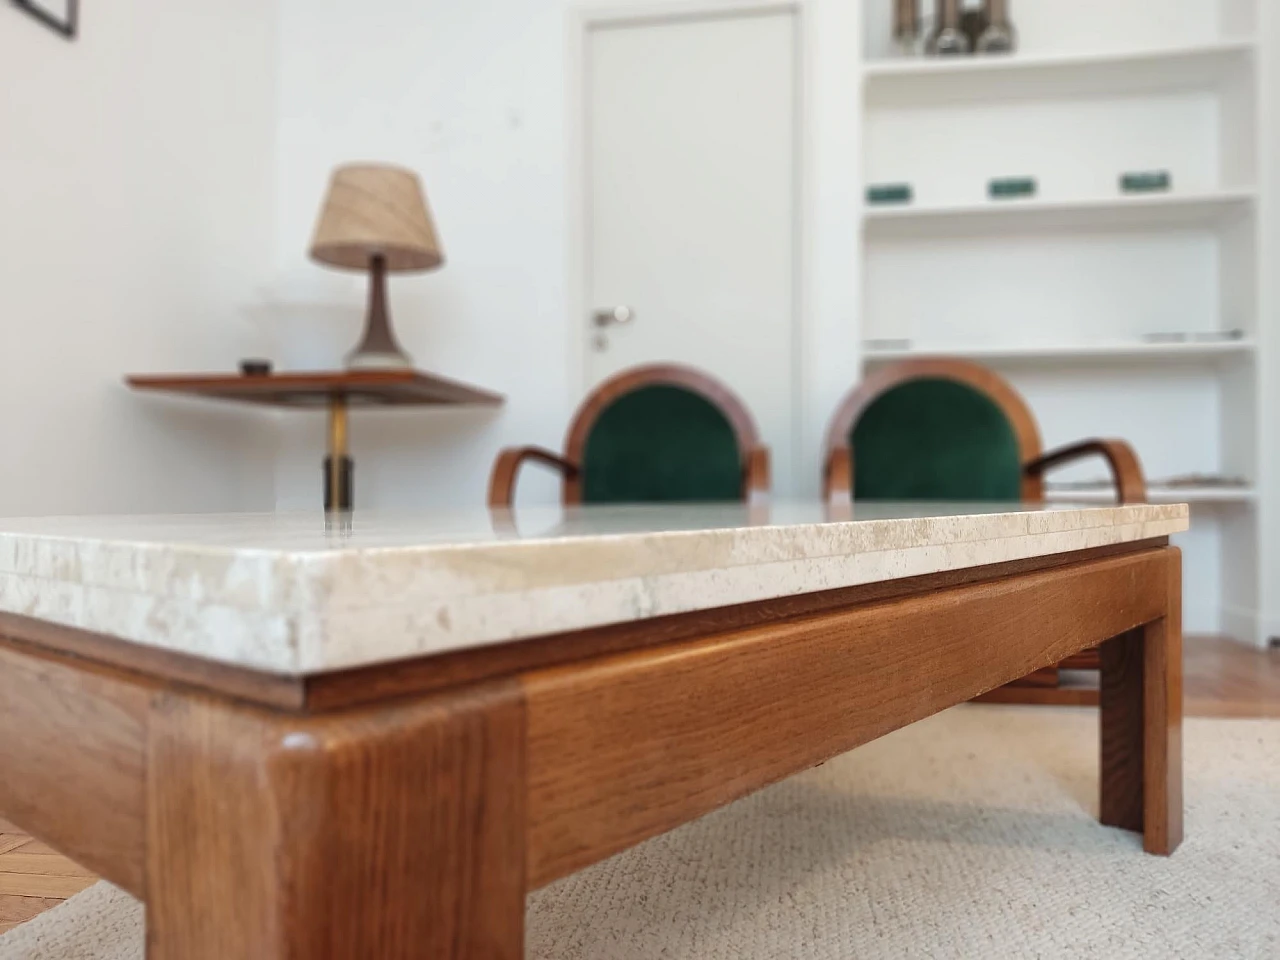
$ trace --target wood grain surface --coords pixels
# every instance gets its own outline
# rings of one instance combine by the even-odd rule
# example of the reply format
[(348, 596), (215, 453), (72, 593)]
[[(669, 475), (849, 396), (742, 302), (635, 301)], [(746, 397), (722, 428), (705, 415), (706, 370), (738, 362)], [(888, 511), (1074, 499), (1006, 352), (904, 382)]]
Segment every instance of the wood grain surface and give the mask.
[(525, 463), (538, 463), (558, 471), (564, 483), (580, 472), (580, 466), (544, 448), (535, 446), (523, 446), (501, 450), (492, 468), (487, 496), (487, 506), (493, 510), (512, 510), (515, 500), (517, 479)]
[(1044, 687), (1018, 686), (1010, 684), (995, 689), (974, 698), (974, 702), (997, 704), (1025, 704), (1055, 706), (1084, 706), (1097, 707), (1100, 702), (1099, 688), (1094, 685), (1060, 685), (1056, 687)]
[(1140, 832), (1144, 825), (1143, 804), (1143, 665), (1144, 631), (1140, 629), (1124, 633), (1103, 643), (1101, 647), (1099, 820), (1107, 825)]
[[(0, 822), (0, 924), (12, 923), (102, 875), (147, 900), (150, 960), (223, 958), (519, 958), (526, 891), (710, 811), (771, 782), (1102, 642), (1101, 807), (1104, 822), (1142, 831), (1148, 852), (1170, 854), (1182, 839), (1180, 553), (1163, 544), (1028, 561), (549, 638), (508, 649), (397, 685), (391, 673), (350, 675), (288, 707), (245, 703), (243, 684), (219, 696), (170, 680), (9, 639), (0, 642), (0, 811), (14, 823)], [(67, 863), (16, 829), (32, 832), (88, 869)]]
[(1117, 503), (1122, 504), (1146, 503), (1147, 499), (1147, 489), (1144, 473), (1138, 456), (1130, 444), (1120, 439), (1091, 439), (1055, 449), (1026, 464), (1023, 471), (1026, 475), (1040, 477), (1054, 468), (1097, 456), (1102, 458), (1108, 467), (1116, 493)]
[(1148, 853), (1169, 855), (1181, 844), (1184, 835), (1183, 760), (1183, 699), (1182, 573), (1181, 552), (1178, 548), (1169, 548), (1167, 615), (1159, 621), (1147, 624), (1144, 629), (1144, 823), (1144, 848)]
[(529, 886), (541, 885), (710, 811), (767, 784), (1164, 615), (1168, 587), (1168, 547), (876, 604), (533, 673), (524, 677), (529, 729)]
[[(0, 641), (0, 807), (0, 813), (29, 833), (74, 856), (79, 863), (137, 895), (143, 895), (144, 784), (147, 717), (152, 688), (121, 682), (107, 671), (32, 654)], [(40, 897), (57, 894), (32, 891)]]
[(499, 405), (505, 401), (501, 395), (427, 372), (414, 370), (344, 370), (340, 371), (287, 372), (256, 376), (236, 374), (134, 375), (125, 379), (133, 389), (276, 406), (297, 407), (325, 406), (331, 396), (341, 396), (354, 405), (382, 406), (393, 405)]
[(148, 960), (223, 960), (230, 957), (301, 960), (367, 957), (383, 960), (515, 960), (523, 955), (524, 875), (524, 713), (514, 684), (433, 699), (317, 718), (288, 717), (189, 697), (165, 697), (152, 730), (148, 784)]
[[(1191, 717), (1280, 717), (1280, 650), (1264, 650), (1221, 636), (1200, 635), (1185, 637), (1184, 661), (1185, 715)], [(13, 895), (0, 894), (0, 933), (57, 905), (63, 897), (48, 897), (38, 893), (44, 887), (31, 881), (33, 876), (6, 868), (5, 854), (11, 850), (61, 861), (61, 870), (69, 877), (79, 876), (81, 872), (74, 863), (59, 855), (46, 845), (29, 837), (15, 825), (0, 819), (0, 872)]]
[(1100, 820), (1105, 824), (1143, 833), (1146, 852), (1169, 856), (1183, 839), (1182, 752), (1182, 708), (1181, 551), (1168, 547), (1167, 615), (1108, 641), (1101, 646), (1100, 791)]
[(124, 640), (103, 634), (78, 629), (15, 614), (0, 612), (0, 643), (7, 639), (15, 646), (35, 652), (56, 653), (107, 666), (143, 682), (161, 681), (217, 692), (232, 698), (287, 709), (299, 709), (305, 705), (306, 687), (303, 678), (264, 673)]

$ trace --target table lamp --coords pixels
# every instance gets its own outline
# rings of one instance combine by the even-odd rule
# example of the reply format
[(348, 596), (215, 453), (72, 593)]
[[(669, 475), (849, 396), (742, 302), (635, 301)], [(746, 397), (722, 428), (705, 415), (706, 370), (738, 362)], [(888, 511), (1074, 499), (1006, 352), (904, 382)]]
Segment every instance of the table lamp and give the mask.
[(427, 271), (443, 264), (443, 252), (438, 241), (419, 178), (412, 170), (381, 164), (351, 164), (335, 169), (311, 246), (310, 255), (317, 262), (341, 268), (370, 272), (369, 303), (363, 340), (346, 358), (350, 369), (412, 369), (412, 360), (398, 343), (391, 328), (386, 301), (386, 272)]

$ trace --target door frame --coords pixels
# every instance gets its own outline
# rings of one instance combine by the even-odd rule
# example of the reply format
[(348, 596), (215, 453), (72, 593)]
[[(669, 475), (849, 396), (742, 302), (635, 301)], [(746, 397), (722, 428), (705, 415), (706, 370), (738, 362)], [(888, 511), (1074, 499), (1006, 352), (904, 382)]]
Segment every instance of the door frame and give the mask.
[(812, 218), (810, 208), (812, 192), (813, 122), (810, 92), (813, 39), (810, 29), (809, 0), (632, 0), (615, 4), (578, 3), (567, 8), (565, 24), (566, 262), (566, 302), (569, 313), (567, 355), (570, 410), (587, 394), (587, 333), (584, 320), (589, 309), (586, 287), (590, 263), (590, 171), (586, 153), (588, 142), (588, 97), (587, 42), (589, 32), (598, 26), (745, 17), (771, 13), (788, 14), (794, 18), (796, 83), (793, 204), (791, 427), (793, 439), (792, 463), (774, 463), (774, 477), (786, 472), (794, 489), (805, 457), (805, 381), (810, 322), (808, 300)]

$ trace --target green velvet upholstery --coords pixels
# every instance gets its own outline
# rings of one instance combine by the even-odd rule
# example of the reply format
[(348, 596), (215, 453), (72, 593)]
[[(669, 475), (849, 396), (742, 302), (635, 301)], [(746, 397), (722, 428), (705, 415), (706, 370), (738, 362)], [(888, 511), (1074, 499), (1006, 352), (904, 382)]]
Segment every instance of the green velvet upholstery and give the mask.
[(865, 410), (851, 432), (855, 500), (1017, 501), (1021, 499), (1021, 464), (1016, 434), (1000, 408), (985, 394), (965, 384), (942, 378), (923, 378), (896, 386), (879, 397)]
[(644, 386), (617, 399), (600, 414), (587, 437), (583, 459), (583, 499), (586, 503), (725, 501), (741, 499), (742, 482), (742, 456), (731, 423), (715, 405), (697, 393), (672, 385)]

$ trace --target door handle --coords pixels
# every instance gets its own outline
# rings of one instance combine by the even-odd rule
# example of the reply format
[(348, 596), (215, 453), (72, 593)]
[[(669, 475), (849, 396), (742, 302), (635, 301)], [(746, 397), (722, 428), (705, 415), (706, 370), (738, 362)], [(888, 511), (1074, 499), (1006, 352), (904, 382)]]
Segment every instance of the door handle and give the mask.
[(618, 306), (611, 309), (599, 310), (594, 313), (593, 320), (596, 327), (602, 330), (610, 326), (627, 324), (633, 322), (635, 318), (635, 312), (627, 306)]

